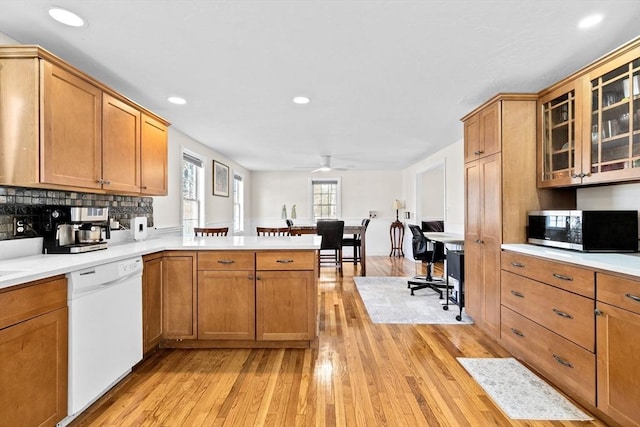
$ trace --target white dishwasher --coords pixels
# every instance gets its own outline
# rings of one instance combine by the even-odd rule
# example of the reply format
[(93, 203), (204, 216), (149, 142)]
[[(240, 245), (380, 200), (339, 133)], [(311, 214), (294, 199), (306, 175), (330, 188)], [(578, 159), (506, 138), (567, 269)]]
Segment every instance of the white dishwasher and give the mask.
[(133, 366), (142, 359), (143, 352), (142, 333), (142, 274), (143, 264), (141, 256), (68, 273), (69, 337), (69, 373), (68, 416), (60, 425), (64, 425), (72, 420), (81, 412), (130, 372)]

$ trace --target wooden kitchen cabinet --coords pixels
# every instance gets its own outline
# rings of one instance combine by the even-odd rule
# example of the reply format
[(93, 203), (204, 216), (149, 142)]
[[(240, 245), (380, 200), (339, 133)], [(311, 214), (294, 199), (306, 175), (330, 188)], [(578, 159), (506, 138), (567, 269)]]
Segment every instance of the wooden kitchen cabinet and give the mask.
[(102, 112), (103, 116), (102, 139), (102, 169), (101, 176), (103, 188), (112, 191), (131, 193), (140, 192), (141, 186), (141, 114), (138, 109), (110, 95), (105, 93), (103, 99)]
[(464, 126), (465, 145), (464, 152), (465, 163), (474, 160), (494, 154), (500, 151), (500, 103), (494, 103), (489, 105), (465, 121)]
[(148, 195), (162, 196), (167, 195), (168, 170), (167, 166), (168, 140), (168, 130), (166, 124), (143, 113), (142, 118), (141, 145), (141, 194)]
[(102, 156), (101, 136), (102, 122), (102, 92), (99, 88), (66, 70), (47, 61), (41, 61), (43, 80), (42, 93), (43, 108), (42, 115), (42, 145), (43, 151), (40, 161), (42, 183), (101, 190)]
[(596, 402), (596, 346), (594, 316), (596, 287), (594, 270), (513, 252), (504, 251), (501, 262), (501, 299), (502, 311), (501, 342), (506, 348), (539, 371), (570, 395), (594, 406)]
[(67, 283), (63, 275), (52, 278), (41, 280), (0, 291), (0, 306), (2, 310), (0, 317), (0, 405), (1, 411), (0, 426), (53, 426), (67, 415), (68, 351), (68, 332)]
[(286, 341), (307, 340), (315, 339), (316, 334), (316, 300), (317, 296), (316, 281), (316, 265), (314, 252), (270, 251), (266, 252), (258, 252), (256, 256), (256, 340)]
[(256, 327), (255, 304), (256, 299), (255, 284), (255, 253), (238, 251), (212, 251), (210, 252), (198, 252), (198, 340), (254, 340)]
[[(527, 211), (554, 208), (575, 208), (575, 195), (536, 188), (536, 94), (499, 94), (461, 119), (465, 125), (465, 153), (472, 154), (477, 151), (485, 151), (474, 158), (465, 156), (465, 228), (465, 308), (481, 329), (496, 339), (500, 336), (500, 277), (501, 243), (526, 243)], [(478, 149), (474, 139), (475, 127), (482, 136), (485, 149)], [(490, 154), (486, 147), (497, 147), (497, 152)]]
[(142, 287), (143, 297), (143, 352), (146, 354), (158, 345), (163, 336), (163, 319), (162, 315), (163, 301), (163, 256), (161, 252), (156, 254), (148, 255), (143, 257), (144, 266)]
[(66, 63), (38, 46), (5, 46), (0, 48), (0, 83), (3, 89), (0, 93), (0, 154), (0, 184), (20, 186), (132, 194), (166, 195), (167, 153), (167, 123), (104, 85)]
[(541, 92), (539, 102), (540, 147), (538, 151), (538, 187), (557, 187), (616, 182), (637, 181), (640, 177), (640, 40), (635, 40)]
[(495, 154), (491, 156), (465, 164), (465, 188), (467, 197), (466, 210), (465, 243), (465, 306), (467, 311), (481, 328), (494, 337), (499, 336), (500, 320), (500, 280), (499, 276), (501, 233), (501, 154)]
[(640, 329), (640, 280), (601, 273), (596, 274), (597, 293), (596, 312), (597, 350), (597, 408), (621, 424), (627, 426), (640, 426), (640, 366), (637, 361), (640, 353), (640, 341), (637, 334)]
[(162, 314), (163, 322), (162, 326), (164, 339), (195, 339), (197, 335), (197, 290), (196, 286), (197, 270), (197, 253), (188, 251), (169, 251), (164, 253), (162, 271)]

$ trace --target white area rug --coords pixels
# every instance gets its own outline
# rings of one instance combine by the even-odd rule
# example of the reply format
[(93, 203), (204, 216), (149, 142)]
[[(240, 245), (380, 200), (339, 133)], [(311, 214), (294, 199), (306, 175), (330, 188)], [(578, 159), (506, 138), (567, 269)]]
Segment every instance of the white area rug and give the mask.
[(513, 358), (458, 358), (459, 363), (465, 368), (502, 410), (506, 415), (513, 419), (544, 420), (570, 420), (587, 421), (592, 419), (563, 396), (520, 363)]
[(448, 311), (443, 310), (444, 299), (440, 300), (438, 295), (432, 289), (424, 289), (415, 291), (415, 295), (411, 296), (407, 285), (408, 277), (362, 277), (356, 276), (354, 280), (358, 290), (365, 304), (368, 313), (373, 323), (402, 324), (470, 324), (474, 322), (463, 310), (461, 322), (454, 319), (459, 312), (458, 306), (450, 304)]

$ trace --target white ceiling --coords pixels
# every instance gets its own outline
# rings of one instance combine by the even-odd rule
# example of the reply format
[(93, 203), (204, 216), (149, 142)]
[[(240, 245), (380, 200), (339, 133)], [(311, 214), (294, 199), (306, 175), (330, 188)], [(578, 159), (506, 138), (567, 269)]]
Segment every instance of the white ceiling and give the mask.
[[(332, 155), (332, 166), (350, 166), (356, 169), (400, 169), (462, 138), (461, 117), (498, 92), (537, 92), (640, 34), (640, 0), (522, 0), (326, 1), (86, 0), (0, 0), (0, 31), (21, 43), (40, 45), (170, 121), (175, 128), (251, 170), (291, 170), (301, 166), (318, 167), (322, 155)], [(52, 5), (68, 8), (89, 21), (85, 28), (68, 28), (48, 18), (47, 10)], [(578, 20), (594, 11), (604, 14), (602, 25), (588, 31), (576, 29)], [(165, 100), (173, 94), (189, 100), (185, 106), (174, 106)], [(313, 99), (309, 105), (293, 105), (291, 98), (303, 94)]]

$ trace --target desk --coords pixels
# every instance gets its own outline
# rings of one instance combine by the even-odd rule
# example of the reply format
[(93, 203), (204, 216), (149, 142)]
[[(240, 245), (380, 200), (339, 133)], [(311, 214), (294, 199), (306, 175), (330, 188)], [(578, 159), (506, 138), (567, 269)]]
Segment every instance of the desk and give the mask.
[(448, 244), (453, 245), (460, 246), (460, 247), (464, 246), (464, 235), (455, 233), (443, 232), (423, 232), (423, 233), (427, 239), (443, 243), (446, 245)]
[[(366, 276), (366, 246), (365, 241), (366, 231), (366, 227), (363, 225), (357, 224), (359, 225), (344, 225), (344, 234), (359, 234), (361, 239), (361, 276)], [(313, 234), (317, 234), (317, 227), (314, 225), (304, 225), (300, 226), (291, 226), (290, 229), (291, 235)]]
[[(460, 234), (443, 232), (424, 232), (425, 237), (430, 240), (440, 242), (444, 244), (447, 253), (445, 269), (446, 291), (446, 302), (442, 309), (447, 310), (450, 302), (459, 306), (459, 313), (456, 317), (456, 320), (461, 321), (462, 317), (462, 311), (465, 305), (464, 290), (464, 253), (459, 250), (450, 251), (446, 245), (453, 245), (462, 250), (464, 246), (464, 235)], [(457, 280), (459, 285), (458, 291), (453, 297), (449, 293), (449, 278), (450, 276)]]

